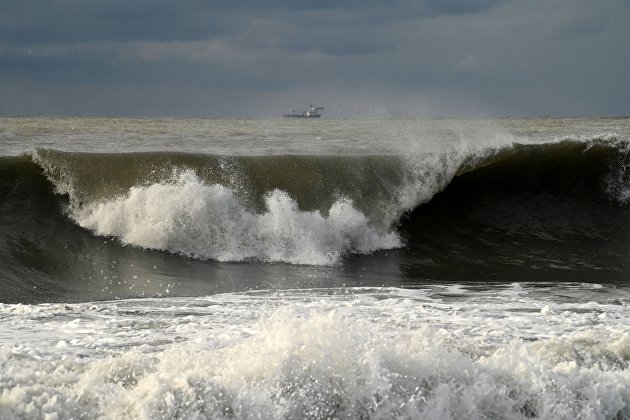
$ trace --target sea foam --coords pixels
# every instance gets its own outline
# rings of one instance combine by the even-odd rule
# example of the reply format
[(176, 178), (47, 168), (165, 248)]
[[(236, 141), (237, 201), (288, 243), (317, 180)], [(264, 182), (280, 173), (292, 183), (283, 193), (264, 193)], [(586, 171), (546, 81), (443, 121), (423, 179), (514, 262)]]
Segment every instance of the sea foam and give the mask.
[(401, 238), (394, 232), (383, 232), (371, 227), (366, 217), (354, 207), (351, 200), (341, 197), (331, 206), (326, 217), (317, 211), (300, 211), (297, 203), (286, 192), (276, 189), (265, 194), (265, 212), (257, 213), (246, 208), (233, 190), (219, 184), (205, 185), (192, 171), (183, 171), (170, 181), (143, 186), (132, 187), (125, 196), (71, 208), (71, 217), (80, 225), (102, 235), (118, 237), (124, 243), (151, 249), (161, 250), (197, 258), (230, 261), (254, 260), (300, 264), (328, 265), (336, 263), (346, 253), (369, 253), (376, 250), (401, 247)]
[[(558, 299), (541, 296), (541, 285), (526, 289), (517, 284), (501, 293), (494, 290), (470, 294), (463, 288), (436, 287), (432, 290), (386, 289), (305, 290), (223, 295), (201, 298), (148, 299), (100, 303), (26, 306), (0, 305), (0, 327), (9, 334), (0, 335), (0, 417), (5, 418), (158, 418), (357, 418), (446, 419), (479, 418), (601, 419), (630, 417), (630, 398), (628, 304), (583, 302), (575, 296), (598, 292), (585, 285), (557, 287)], [(8, 335), (19, 331), (22, 337), (19, 344)]]

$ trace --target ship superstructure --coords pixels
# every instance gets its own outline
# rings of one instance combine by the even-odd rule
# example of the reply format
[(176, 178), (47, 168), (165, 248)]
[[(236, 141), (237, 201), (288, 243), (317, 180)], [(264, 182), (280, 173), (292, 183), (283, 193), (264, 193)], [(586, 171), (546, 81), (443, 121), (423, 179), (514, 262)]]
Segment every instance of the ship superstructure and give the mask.
[(282, 115), (286, 118), (318, 118), (322, 116), (319, 111), (324, 110), (324, 107), (309, 105), (308, 110), (302, 112), (293, 110), (293, 109), (289, 110), (289, 113)]

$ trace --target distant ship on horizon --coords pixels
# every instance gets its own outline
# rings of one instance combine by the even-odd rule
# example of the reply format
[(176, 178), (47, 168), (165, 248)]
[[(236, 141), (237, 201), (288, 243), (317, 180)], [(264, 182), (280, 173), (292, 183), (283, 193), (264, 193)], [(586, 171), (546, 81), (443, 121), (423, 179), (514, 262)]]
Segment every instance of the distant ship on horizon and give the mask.
[(296, 111), (292, 109), (289, 110), (289, 113), (283, 115), (283, 117), (288, 118), (318, 118), (322, 116), (319, 111), (324, 110), (324, 107), (310, 105), (306, 111), (299, 112), (301, 111)]

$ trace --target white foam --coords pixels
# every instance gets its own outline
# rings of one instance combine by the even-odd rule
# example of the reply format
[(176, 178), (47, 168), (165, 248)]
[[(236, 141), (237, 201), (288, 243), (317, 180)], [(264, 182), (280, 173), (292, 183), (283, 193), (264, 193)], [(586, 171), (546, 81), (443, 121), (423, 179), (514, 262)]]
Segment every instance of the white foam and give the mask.
[(230, 189), (218, 184), (206, 186), (193, 172), (185, 171), (176, 176), (173, 181), (131, 188), (126, 196), (97, 203), (91, 203), (72, 209), (71, 216), (82, 226), (100, 235), (115, 236), (125, 243), (199, 258), (223, 261), (239, 261), (251, 259), (273, 262), (325, 265), (336, 264), (340, 257), (348, 253), (369, 253), (376, 250), (401, 247), (401, 240), (395, 232), (381, 232), (370, 226), (366, 217), (354, 207), (350, 200), (341, 198), (332, 205), (326, 218), (319, 211), (301, 211), (296, 202), (286, 192), (274, 190), (265, 195), (265, 211), (259, 214), (247, 209)]
[[(465, 289), (432, 291), (387, 289), (291, 291), (193, 298), (150, 299), (75, 305), (38, 305), (30, 308), (0, 305), (0, 331), (21, 328), (20, 341), (0, 335), (0, 417), (177, 418), (446, 418), (502, 418), (583, 419), (626, 418), (630, 415), (630, 317), (627, 304), (563, 302), (533, 297), (541, 288), (512, 290), (507, 293), (481, 292), (466, 295)], [(446, 298), (456, 292), (455, 300)]]

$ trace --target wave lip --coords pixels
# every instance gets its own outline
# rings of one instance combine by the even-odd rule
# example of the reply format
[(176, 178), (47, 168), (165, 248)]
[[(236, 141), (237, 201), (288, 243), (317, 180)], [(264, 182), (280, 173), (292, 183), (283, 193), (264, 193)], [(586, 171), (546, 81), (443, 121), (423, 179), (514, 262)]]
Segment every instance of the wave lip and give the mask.
[(348, 253), (369, 253), (376, 250), (401, 247), (401, 240), (395, 232), (380, 232), (370, 226), (366, 217), (354, 207), (351, 199), (341, 198), (334, 202), (325, 217), (318, 211), (300, 211), (297, 203), (285, 192), (276, 189), (265, 194), (265, 212), (255, 213), (243, 206), (233, 191), (219, 184), (205, 185), (192, 171), (181, 172), (173, 181), (131, 188), (126, 196), (105, 201), (85, 204), (71, 211), (71, 216), (79, 225), (101, 235), (118, 237), (125, 243), (151, 249), (162, 250), (196, 258), (230, 261), (256, 260), (300, 264), (329, 265), (337, 263), (341, 256)]

